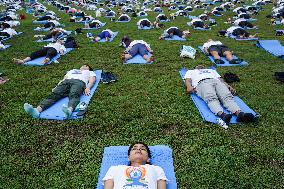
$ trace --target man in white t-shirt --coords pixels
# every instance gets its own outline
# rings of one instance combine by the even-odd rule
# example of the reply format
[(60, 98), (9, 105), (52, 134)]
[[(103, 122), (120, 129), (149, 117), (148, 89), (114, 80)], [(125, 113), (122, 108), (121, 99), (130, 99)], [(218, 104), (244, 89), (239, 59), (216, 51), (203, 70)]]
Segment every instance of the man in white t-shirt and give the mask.
[(103, 179), (104, 183), (104, 188), (107, 189), (166, 189), (166, 183), (167, 179), (164, 172), (162, 168), (158, 166), (150, 165), (149, 160), (151, 158), (151, 154), (148, 146), (143, 143), (132, 144), (129, 148), (128, 153), (129, 165), (123, 165), (111, 166)]
[(228, 60), (230, 64), (238, 64), (242, 62), (241, 60), (235, 59), (234, 59), (231, 51), (229, 51), (228, 47), (222, 44), (223, 43), (219, 41), (215, 41), (211, 39), (208, 40), (208, 41), (204, 43), (202, 47), (206, 55), (212, 55), (214, 58), (214, 62), (217, 64), (222, 64), (226, 63), (221, 59), (221, 56), (224, 57)]
[(233, 95), (235, 91), (232, 87), (222, 80), (220, 75), (214, 70), (210, 69), (205, 69), (203, 65), (197, 65), (194, 70), (188, 70), (184, 76), (185, 82), (187, 89), (186, 88), (187, 93), (195, 93), (206, 102), (209, 108), (214, 114), (218, 116), (227, 123), (230, 123), (231, 117), (232, 119), (232, 114), (226, 114), (221, 105), (220, 100), (224, 106), (229, 111), (237, 116), (237, 122), (252, 122), (256, 120), (255, 116), (251, 113), (246, 113), (242, 112), (240, 108), (235, 101)]
[(83, 92), (85, 96), (90, 94), (91, 89), (95, 82), (96, 78), (96, 74), (89, 65), (84, 65), (79, 69), (75, 69), (68, 71), (63, 80), (61, 80), (48, 96), (47, 98), (41, 101), (39, 105), (35, 108), (31, 105), (27, 103), (24, 104), (24, 108), (26, 112), (35, 118), (39, 117), (41, 112), (45, 110), (61, 99), (68, 96), (69, 98), (68, 106), (63, 106), (62, 109), (66, 116), (66, 118), (69, 118), (76, 107), (80, 101), (80, 96)]

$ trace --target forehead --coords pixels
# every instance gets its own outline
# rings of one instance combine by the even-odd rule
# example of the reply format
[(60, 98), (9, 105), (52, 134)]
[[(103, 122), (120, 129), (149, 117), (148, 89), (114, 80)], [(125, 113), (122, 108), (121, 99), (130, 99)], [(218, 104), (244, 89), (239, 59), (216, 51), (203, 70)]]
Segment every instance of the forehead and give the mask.
[(134, 148), (134, 147), (138, 148), (137, 147), (143, 148), (147, 148), (142, 144), (136, 144), (132, 147)]

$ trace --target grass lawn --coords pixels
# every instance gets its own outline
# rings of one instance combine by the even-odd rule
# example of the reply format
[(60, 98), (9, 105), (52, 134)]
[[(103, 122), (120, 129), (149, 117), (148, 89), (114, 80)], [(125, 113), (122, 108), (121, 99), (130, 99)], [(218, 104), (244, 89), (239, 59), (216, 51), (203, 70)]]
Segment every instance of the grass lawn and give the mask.
[[(135, 141), (143, 141), (150, 145), (165, 144), (173, 148), (174, 165), (179, 189), (196, 188), (282, 188), (284, 184), (284, 118), (284, 88), (274, 80), (273, 76), (275, 71), (283, 71), (283, 60), (273, 56), (255, 46), (255, 41), (237, 41), (217, 36), (217, 31), (230, 27), (223, 23), (227, 16), (233, 16), (232, 12), (226, 12), (224, 17), (216, 17), (218, 25), (210, 31), (197, 31), (190, 29), (192, 35), (186, 42), (157, 40), (164, 29), (138, 30), (136, 24), (139, 18), (132, 18), (130, 23), (115, 23), (106, 18), (99, 19), (107, 23), (103, 29), (91, 31), (96, 33), (107, 28), (120, 32), (112, 43), (91, 43), (86, 37), (86, 33), (75, 36), (81, 47), (60, 58), (60, 64), (54, 64), (44, 67), (31, 67), (14, 65), (11, 60), (14, 57), (21, 58), (42, 47), (44, 43), (34, 43), (33, 35), (41, 33), (32, 30), (37, 26), (32, 23), (32, 16), (28, 15), (17, 30), (25, 33), (7, 41), (12, 47), (0, 53), (0, 68), (9, 76), (10, 81), (0, 87), (0, 188), (95, 188), (104, 147), (114, 145), (128, 145)], [(234, 85), (239, 96), (253, 109), (260, 114), (259, 123), (232, 125), (227, 131), (217, 125), (203, 122), (198, 111), (186, 92), (178, 72), (183, 67), (191, 68), (199, 64), (212, 65), (208, 58), (199, 51), (195, 60), (179, 58), (179, 50), (182, 45), (189, 45), (196, 48), (210, 38), (221, 41), (237, 54), (239, 58), (245, 59), (250, 65), (246, 67), (235, 67), (217, 68), (218, 73), (232, 72), (238, 75), (242, 81)], [(101, 83), (90, 104), (86, 117), (79, 120), (53, 121), (33, 119), (24, 112), (23, 104), (27, 102), (36, 106), (63, 77), (68, 70), (78, 68), (83, 64), (91, 64), (94, 68), (114, 72), (120, 81), (108, 85)], [(150, 44), (155, 53), (156, 61), (151, 65), (123, 65), (120, 56), (123, 49), (118, 47), (120, 39), (126, 34), (135, 39), (142, 39)], [(254, 23), (260, 28), (257, 32), (261, 39), (277, 39), (283, 42), (284, 36), (275, 36), (275, 30), (284, 26), (271, 26), (266, 15), (271, 13), (272, 5), (268, 5), (255, 17), (259, 20)], [(51, 6), (45, 5), (50, 9), (55, 11), (68, 30), (73, 30), (84, 25), (68, 22), (70, 17)], [(171, 22), (165, 23), (166, 27), (177, 26), (181, 29), (188, 29), (187, 18), (179, 17)], [(148, 17), (152, 22), (157, 13), (149, 13)], [(191, 15), (197, 15), (204, 11), (196, 10)], [(95, 16), (94, 12), (86, 11)]]

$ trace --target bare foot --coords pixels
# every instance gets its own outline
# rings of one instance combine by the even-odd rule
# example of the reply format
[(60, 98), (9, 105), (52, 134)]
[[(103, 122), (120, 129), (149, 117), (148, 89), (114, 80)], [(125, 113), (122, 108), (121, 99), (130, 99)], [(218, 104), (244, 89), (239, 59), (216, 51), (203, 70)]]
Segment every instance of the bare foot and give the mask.
[(14, 63), (19, 64), (23, 64), (25, 62), (23, 60), (14, 58), (12, 59)]
[(43, 64), (47, 64), (50, 60), (49, 58), (45, 58), (43, 62)]

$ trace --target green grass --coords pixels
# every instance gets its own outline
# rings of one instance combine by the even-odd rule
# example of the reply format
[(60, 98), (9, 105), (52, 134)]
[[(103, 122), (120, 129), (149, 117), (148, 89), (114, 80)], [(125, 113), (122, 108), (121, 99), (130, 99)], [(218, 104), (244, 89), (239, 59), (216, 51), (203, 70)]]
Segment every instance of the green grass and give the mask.
[[(216, 18), (218, 25), (211, 31), (197, 31), (190, 29), (192, 35), (187, 42), (163, 41), (157, 40), (163, 30), (139, 31), (136, 27), (137, 18), (128, 23), (113, 23), (104, 18), (99, 20), (108, 22), (105, 27), (119, 32), (118, 37), (111, 43), (90, 43), (85, 34), (76, 36), (81, 46), (80, 48), (59, 59), (60, 64), (54, 64), (44, 67), (15, 66), (10, 60), (14, 57), (24, 57), (41, 47), (43, 43), (33, 43), (34, 25), (31, 24), (32, 16), (28, 16), (17, 30), (25, 33), (6, 42), (14, 46), (0, 53), (1, 68), (9, 76), (10, 81), (0, 87), (0, 188), (95, 188), (104, 147), (112, 145), (128, 145), (135, 141), (143, 141), (150, 145), (163, 144), (168, 145), (173, 149), (174, 163), (177, 180), (180, 189), (193, 188), (282, 188), (284, 181), (284, 133), (283, 129), (284, 97), (283, 85), (278, 84), (273, 77), (275, 71), (283, 70), (283, 61), (254, 46), (255, 42), (249, 41), (239, 42), (225, 38), (217, 37), (217, 31), (229, 27), (223, 23), (227, 17)], [(252, 108), (261, 115), (259, 123), (232, 125), (227, 131), (216, 125), (203, 122), (193, 103), (185, 93), (185, 89), (177, 71), (183, 67), (191, 68), (198, 64), (212, 65), (203, 54), (198, 53), (196, 60), (179, 58), (179, 49), (182, 45), (199, 46), (210, 38), (221, 41), (249, 63), (248, 67), (217, 68), (220, 74), (230, 71), (236, 73), (242, 81), (234, 85), (239, 96)], [(55, 121), (32, 119), (23, 111), (23, 104), (27, 102), (35, 105), (46, 96), (64, 75), (67, 70), (78, 68), (83, 64), (91, 64), (94, 68), (114, 72), (120, 80), (110, 85), (100, 84), (89, 106), (89, 110), (85, 118), (81, 120)], [(123, 49), (118, 46), (121, 37), (127, 34), (134, 39), (143, 39), (151, 45), (157, 59), (153, 65), (123, 65), (119, 57)], [(281, 27), (267, 25), (269, 20), (265, 16), (270, 13), (272, 6), (267, 6), (258, 16), (259, 36), (263, 39), (278, 39), (283, 42), (283, 36), (278, 37), (274, 36), (274, 29)], [(55, 10), (65, 23), (67, 29), (74, 29), (83, 25), (68, 22), (68, 16), (49, 6), (50, 9)], [(166, 23), (166, 28), (175, 25), (186, 30), (187, 18), (178, 18), (174, 22)], [(149, 17), (152, 21), (156, 14), (150, 12)], [(202, 11), (195, 11), (191, 15), (197, 15)]]

